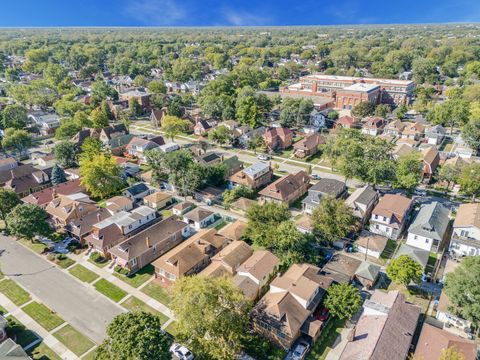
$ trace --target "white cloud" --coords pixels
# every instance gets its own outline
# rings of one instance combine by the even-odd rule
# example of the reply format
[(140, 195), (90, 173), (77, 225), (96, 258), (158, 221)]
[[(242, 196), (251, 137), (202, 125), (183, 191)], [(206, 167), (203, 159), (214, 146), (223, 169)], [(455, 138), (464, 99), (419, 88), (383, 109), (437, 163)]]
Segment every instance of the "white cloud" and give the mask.
[(126, 14), (147, 25), (156, 26), (176, 25), (187, 17), (187, 10), (179, 4), (176, 0), (129, 0), (125, 9)]
[(267, 17), (256, 15), (249, 12), (241, 11), (230, 9), (223, 9), (222, 13), (224, 20), (228, 25), (241, 26), (257, 26), (268, 25), (271, 23), (271, 19)]

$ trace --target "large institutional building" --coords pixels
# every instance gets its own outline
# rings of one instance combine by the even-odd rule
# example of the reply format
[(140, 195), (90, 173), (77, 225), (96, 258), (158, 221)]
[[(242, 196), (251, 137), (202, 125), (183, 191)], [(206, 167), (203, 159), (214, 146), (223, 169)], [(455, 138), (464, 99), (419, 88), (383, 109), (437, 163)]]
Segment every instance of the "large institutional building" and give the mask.
[(367, 101), (377, 104), (383, 103), (401, 105), (410, 103), (413, 96), (413, 92), (415, 88), (415, 82), (408, 80), (402, 80), (354, 77), (317, 74), (304, 76), (300, 78), (300, 82), (281, 88), (279, 92), (309, 97), (319, 97), (330, 98), (338, 109), (351, 109), (361, 102)]

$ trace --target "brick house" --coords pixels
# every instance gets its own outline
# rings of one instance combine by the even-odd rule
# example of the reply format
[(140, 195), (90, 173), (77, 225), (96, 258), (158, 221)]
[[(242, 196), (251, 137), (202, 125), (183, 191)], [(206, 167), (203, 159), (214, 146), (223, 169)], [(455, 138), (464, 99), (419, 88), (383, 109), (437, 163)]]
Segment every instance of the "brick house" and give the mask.
[(264, 133), (263, 137), (267, 147), (273, 151), (278, 150), (283, 150), (288, 148), (292, 146), (293, 140), (293, 133), (290, 129), (281, 127), (275, 127), (269, 129)]
[(315, 133), (307, 136), (293, 145), (294, 149), (294, 154), (296, 157), (303, 158), (316, 154), (319, 150), (319, 146), (327, 143), (324, 137), (317, 133)]
[(289, 174), (277, 180), (260, 191), (259, 194), (264, 201), (271, 201), (279, 203), (285, 203), (290, 205), (306, 193), (310, 184), (310, 179), (307, 173), (303, 170), (293, 174)]

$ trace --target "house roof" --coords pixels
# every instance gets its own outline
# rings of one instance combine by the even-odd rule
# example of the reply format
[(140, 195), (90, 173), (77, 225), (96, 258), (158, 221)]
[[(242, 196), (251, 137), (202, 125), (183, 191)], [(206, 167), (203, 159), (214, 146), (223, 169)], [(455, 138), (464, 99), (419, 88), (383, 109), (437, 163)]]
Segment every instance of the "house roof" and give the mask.
[(355, 242), (356, 245), (364, 248), (368, 248), (369, 250), (376, 251), (380, 253), (384, 250), (387, 244), (388, 240), (386, 237), (369, 232), (363, 229), (359, 237)]
[(74, 193), (76, 194), (65, 195), (61, 195), (51, 200), (47, 205), (45, 211), (51, 216), (55, 218), (59, 219), (63, 221), (72, 220), (80, 217), (90, 212), (96, 211), (98, 208), (97, 204), (93, 201), (86, 195), (82, 193)]
[(373, 214), (384, 216), (390, 218), (395, 217), (398, 222), (402, 223), (406, 214), (412, 203), (412, 200), (401, 195), (395, 194), (385, 194), (380, 200), (374, 209)]
[(287, 137), (292, 135), (293, 133), (289, 128), (281, 127), (272, 127), (265, 132), (264, 136), (267, 138), (272, 138), (272, 139), (278, 136), (279, 137), (284, 139)]
[(425, 129), (425, 136), (428, 138), (434, 138), (443, 136), (447, 133), (446, 132), (445, 128), (441, 125), (435, 125)]
[(395, 259), (396, 259), (402, 255), (406, 255), (408, 256), (419, 263), (422, 267), (422, 269), (425, 269), (427, 265), (429, 256), (429, 251), (413, 247), (409, 245), (405, 244), (401, 244), (400, 247), (395, 255)]
[(173, 209), (182, 211), (192, 207), (193, 205), (192, 203), (185, 201), (180, 203), (179, 203), (174, 206), (173, 205)]
[[(175, 234), (185, 228), (187, 224), (181, 221), (175, 216), (171, 216), (150, 226), (144, 230), (134, 235), (115, 246), (109, 250), (112, 254), (121, 258), (127, 261), (143, 254), (151, 247), (156, 245), (162, 247), (163, 243), (168, 241)], [(157, 250), (159, 254), (164, 250), (160, 248)]]
[[(204, 269), (201, 274), (206, 275), (218, 274), (219, 265), (224, 267), (225, 271), (221, 271), (221, 273), (226, 273), (232, 275), (234, 275), (238, 267), (253, 254), (253, 250), (248, 244), (243, 241), (234, 241), (229, 244), (212, 257), (211, 264)], [(233, 273), (230, 272), (232, 268)]]
[(205, 219), (214, 214), (215, 213), (211, 211), (201, 207), (197, 207), (183, 215), (183, 216), (189, 220), (196, 222), (199, 222)]
[(449, 210), (439, 202), (433, 202), (429, 204), (423, 204), (409, 228), (408, 232), (413, 234), (440, 241), (443, 240), (449, 224)]
[(237, 272), (249, 273), (253, 277), (259, 281), (263, 279), (266, 275), (271, 274), (278, 265), (280, 261), (274, 254), (267, 250), (257, 250), (246, 260), (243, 262), (237, 270)]
[(133, 185), (124, 190), (124, 192), (126, 192), (134, 196), (141, 194), (147, 191), (149, 191), (149, 188), (145, 183), (141, 182)]
[(308, 190), (311, 192), (319, 192), (325, 195), (331, 195), (336, 197), (340, 194), (346, 190), (346, 186), (344, 182), (334, 179), (326, 178), (322, 178)]
[(79, 237), (82, 237), (92, 231), (93, 225), (111, 216), (111, 213), (106, 209), (99, 209), (95, 211), (75, 219), (67, 225), (68, 230), (73, 234)]
[(117, 212), (121, 209), (123, 209), (128, 206), (133, 206), (133, 200), (125, 196), (116, 196), (106, 200), (106, 208), (111, 211), (113, 212)]
[(210, 163), (221, 159), (221, 156), (214, 152), (208, 152), (204, 154), (196, 157), (197, 161), (204, 164), (208, 164)]
[(475, 360), (477, 357), (477, 349), (476, 345), (473, 341), (462, 338), (452, 333), (434, 326), (424, 322), (415, 351), (415, 358), (426, 360), (435, 360), (440, 359), (443, 349), (454, 348), (458, 352), (462, 354), (464, 360)]
[(303, 214), (302, 216), (295, 221), (297, 228), (301, 228), (302, 230), (311, 231), (313, 228), (313, 222), (311, 217), (307, 214)]
[(254, 179), (257, 174), (264, 171), (268, 169), (270, 169), (270, 163), (258, 162), (240, 171), (241, 172), (253, 179)]
[(31, 359), (23, 349), (20, 345), (16, 344), (11, 338), (6, 338), (0, 345), (0, 358), (6, 360), (10, 359), (15, 360), (27, 360)]
[[(440, 161), (439, 153), (435, 147), (433, 146), (427, 148), (422, 151), (423, 157), (423, 161), (433, 167), (438, 165), (439, 159)], [(432, 169), (432, 171), (434, 170), (436, 169)]]
[(244, 221), (239, 220), (235, 220), (237, 221), (228, 224), (219, 230), (219, 234), (231, 240), (240, 240), (243, 236), (245, 232), (247, 225)]
[[(401, 157), (409, 154), (415, 151), (412, 146), (410, 146), (404, 143), (397, 143), (392, 153), (398, 157)], [(409, 139), (405, 139), (403, 140), (407, 140)]]
[(380, 293), (377, 289), (370, 299), (365, 301), (364, 306), (364, 312), (351, 332), (352, 341), (348, 342), (340, 357), (341, 360), (357, 360), (361, 359), (378, 360), (402, 360), (406, 359), (417, 323), (421, 309), (417, 306), (405, 302), (404, 295), (397, 291), (391, 291), (387, 293)]
[(358, 121), (354, 118), (346, 115), (341, 117), (337, 120), (336, 124), (348, 126), (352, 126), (358, 123)]
[(467, 204), (461, 204), (458, 209), (454, 222), (453, 227), (473, 227), (480, 228), (480, 203), (469, 203)]
[(363, 278), (374, 282), (377, 279), (381, 269), (381, 267), (377, 265), (370, 263), (366, 261), (362, 261), (355, 273), (355, 276)]
[(310, 178), (306, 172), (302, 170), (294, 174), (289, 174), (277, 180), (263, 189), (259, 193), (260, 195), (272, 198), (279, 200), (285, 200), (290, 195), (300, 188), (304, 186), (310, 182)]
[(363, 205), (369, 205), (373, 201), (378, 198), (378, 193), (372, 186), (368, 185), (365, 186), (357, 189), (347, 198), (345, 202), (349, 205), (351, 205), (355, 203)]
[(401, 132), (405, 127), (406, 125), (402, 121), (397, 119), (398, 120), (392, 121), (385, 126), (385, 130), (396, 130), (397, 132)]
[(163, 201), (167, 200), (173, 197), (172, 196), (172, 195), (165, 192), (158, 191), (146, 196), (144, 199), (145, 202), (157, 203)]
[(49, 202), (57, 195), (68, 195), (85, 191), (84, 187), (80, 183), (79, 178), (74, 180), (59, 184), (53, 186), (31, 194), (23, 198), (22, 201), (26, 203), (36, 204), (40, 206), (45, 206)]
[(249, 207), (257, 203), (256, 201), (247, 198), (241, 197), (239, 198), (231, 204), (231, 207), (239, 209), (245, 211), (247, 211)]
[(324, 137), (317, 133), (313, 133), (305, 137), (301, 140), (297, 142), (293, 145), (294, 149), (299, 150), (311, 150), (315, 149), (318, 145), (327, 143)]
[(322, 269), (325, 274), (333, 279), (338, 282), (350, 282), (353, 278), (355, 274), (362, 262), (361, 260), (339, 253), (340, 254), (335, 254), (329, 262)]

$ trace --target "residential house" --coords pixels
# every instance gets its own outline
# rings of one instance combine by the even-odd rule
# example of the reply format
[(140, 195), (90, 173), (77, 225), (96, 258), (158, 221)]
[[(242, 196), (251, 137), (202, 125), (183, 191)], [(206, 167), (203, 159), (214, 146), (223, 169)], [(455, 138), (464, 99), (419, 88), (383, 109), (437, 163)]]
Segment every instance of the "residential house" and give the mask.
[(212, 151), (213, 152), (206, 152), (203, 154), (196, 156), (195, 159), (197, 162), (203, 165), (209, 165), (218, 164), (222, 162), (223, 160), (223, 156)]
[(230, 210), (237, 213), (241, 215), (246, 215), (247, 212), (249, 208), (255, 204), (257, 204), (257, 201), (242, 197), (240, 197), (230, 205)]
[(365, 300), (363, 307), (363, 312), (355, 327), (351, 331), (348, 337), (348, 342), (340, 356), (340, 360), (405, 360), (408, 355), (421, 310), (418, 306), (406, 302), (404, 295), (398, 291), (383, 292), (376, 290), (373, 294), (370, 299)]
[(336, 253), (330, 260), (322, 269), (322, 274), (332, 279), (338, 283), (351, 283), (355, 278), (355, 274), (360, 265), (362, 261), (358, 259), (341, 253)]
[(270, 201), (280, 203), (285, 203), (290, 205), (306, 193), (310, 184), (310, 179), (307, 173), (303, 170), (293, 174), (288, 174), (277, 180), (260, 191), (259, 194), (264, 201)]
[(438, 166), (440, 161), (440, 157), (439, 153), (433, 145), (432, 147), (427, 148), (422, 151), (423, 159), (422, 157), (423, 171), (423, 176), (424, 182), (429, 183), (432, 178), (434, 173)]
[(428, 144), (434, 145), (438, 145), (442, 143), (443, 139), (445, 138), (446, 132), (445, 128), (441, 125), (435, 125), (425, 129), (425, 137), (427, 140)]
[(36, 157), (36, 161), (37, 167), (42, 168), (49, 168), (53, 167), (56, 163), (55, 153), (51, 153), (37, 158)]
[(338, 119), (335, 123), (335, 128), (347, 128), (351, 129), (354, 128), (358, 128), (360, 124), (358, 120), (352, 117), (345, 115), (338, 118)]
[(182, 277), (195, 274), (204, 269), (209, 263), (211, 258), (228, 244), (228, 240), (218, 234), (214, 228), (209, 229), (203, 229), (174, 248), (153, 262), (155, 270), (155, 276), (163, 285), (167, 286)]
[(146, 162), (146, 151), (154, 149), (159, 147), (165, 144), (165, 142), (162, 136), (158, 136), (149, 140), (137, 137), (133, 137), (130, 141), (126, 147), (126, 151), (129, 155), (139, 159), (141, 163), (142, 162)]
[(307, 136), (293, 145), (294, 151), (294, 156), (301, 158), (305, 158), (316, 154), (319, 150), (319, 146), (327, 143), (324, 137), (317, 133), (307, 135)]
[(156, 211), (146, 206), (141, 206), (129, 212), (120, 211), (94, 225), (91, 234), (84, 239), (90, 247), (104, 255), (108, 255), (108, 250), (123, 240), (127, 235), (131, 235), (151, 225), (157, 218)]
[(175, 216), (171, 216), (146, 228), (146, 229), (126, 239), (109, 249), (109, 252), (117, 265), (127, 269), (130, 274), (139, 270), (180, 244), (188, 235), (187, 224), (180, 220)]
[(94, 225), (108, 218), (112, 215), (108, 210), (103, 208), (100, 208), (95, 211), (85, 214), (81, 217), (72, 219), (65, 227), (65, 229), (69, 236), (77, 240), (79, 243), (84, 244), (84, 239), (92, 233)]
[(196, 201), (203, 203), (210, 206), (214, 204), (220, 204), (222, 201), (222, 195), (225, 190), (223, 187), (207, 186), (202, 189), (198, 189), (194, 191), (193, 196)]
[(421, 265), (422, 269), (425, 270), (427, 266), (430, 254), (431, 253), (427, 250), (422, 249), (405, 244), (401, 244), (396, 253), (395, 254), (395, 259), (399, 258), (400, 256), (405, 255), (409, 257)]
[(440, 252), (444, 246), (447, 239), (449, 226), (449, 210), (439, 202), (434, 202), (427, 204), (422, 204), (420, 208), (408, 230), (408, 234), (406, 243), (409, 245), (433, 252)]
[(354, 279), (356, 283), (360, 283), (364, 287), (368, 289), (373, 288), (378, 279), (380, 272), (381, 268), (380, 266), (366, 261), (362, 261), (355, 273)]
[(136, 137), (132, 134), (124, 134), (126, 135), (121, 135), (110, 139), (107, 145), (111, 152), (114, 156), (122, 156), (127, 152), (127, 148), (128, 144)]
[(378, 192), (370, 185), (365, 186), (357, 189), (346, 199), (346, 203), (352, 210), (354, 216), (359, 219), (362, 225), (366, 223), (370, 217), (371, 213), (379, 198)]
[(130, 100), (132, 99), (136, 99), (139, 105), (141, 106), (144, 113), (150, 111), (151, 109), (150, 98), (150, 94), (143, 88), (134, 88), (121, 93), (120, 91), (119, 96), (119, 100), (122, 101), (128, 101), (130, 105)]
[(7, 189), (14, 190), (20, 198), (24, 197), (32, 193), (42, 190), (50, 185), (50, 177), (46, 170), (40, 170), (28, 164), (29, 165), (23, 165), (10, 169), (5, 170), (0, 172), (0, 186), (2, 185)]
[(271, 282), (269, 291), (261, 298), (252, 311), (253, 326), (256, 331), (271, 341), (285, 349), (289, 349), (302, 334), (309, 336), (314, 342), (318, 337), (324, 324), (312, 316), (321, 302), (333, 280), (322, 275), (318, 267), (308, 264), (293, 264), (283, 275), (276, 278)]
[(257, 250), (237, 268), (236, 274), (233, 280), (235, 285), (241, 290), (247, 299), (252, 301), (256, 300), (262, 291), (275, 274), (278, 269), (280, 262), (280, 260), (268, 250)]
[(372, 216), (370, 220), (370, 231), (373, 233), (385, 236), (396, 241), (401, 234), (407, 222), (407, 218), (412, 206), (412, 200), (397, 194), (385, 194), (380, 200), (372, 212)]
[(392, 153), (394, 159), (397, 160), (402, 157), (409, 154), (416, 152), (416, 151), (411, 145), (403, 143), (401, 144), (397, 143)]
[(39, 129), (41, 135), (49, 135), (54, 134), (55, 130), (60, 126), (60, 116), (53, 112), (48, 112), (38, 111), (32, 113), (28, 115), (28, 119)]
[(167, 115), (168, 109), (165, 107), (161, 108), (163, 109), (152, 109), (150, 116), (150, 121), (151, 123), (156, 129), (162, 126), (162, 121), (165, 115)]
[(235, 120), (226, 120), (219, 124), (219, 126), (223, 126), (227, 128), (228, 130), (233, 131), (240, 126), (239, 125)]
[(263, 136), (266, 146), (273, 151), (280, 150), (284, 150), (288, 148), (292, 145), (293, 141), (293, 132), (288, 128), (278, 127), (274, 127), (269, 129), (265, 132)]
[(99, 209), (98, 205), (85, 194), (83, 193), (77, 193), (69, 195), (58, 195), (49, 202), (44, 210), (49, 214), (53, 226), (58, 229), (64, 228), (73, 221), (81, 218), (90, 213), (95, 212)]
[(124, 196), (116, 196), (106, 200), (105, 205), (106, 209), (107, 209), (113, 214), (123, 211), (123, 212), (127, 212), (133, 209), (134, 202), (131, 198)]
[(199, 231), (199, 230), (207, 227), (215, 222), (215, 213), (211, 211), (201, 207), (197, 207), (183, 214), (183, 220), (195, 231)]
[(308, 190), (308, 196), (302, 200), (303, 208), (304, 212), (311, 214), (316, 207), (318, 207), (320, 202), (323, 197), (328, 196), (336, 198), (344, 198), (348, 193), (348, 189), (345, 183), (341, 181), (333, 179), (326, 178), (322, 178), (314, 185)]
[(469, 159), (477, 155), (477, 149), (474, 149), (466, 143), (463, 139), (461, 135), (459, 135), (455, 138), (453, 150), (452, 151), (458, 156), (467, 159)]
[(404, 138), (417, 141), (424, 136), (425, 132), (425, 126), (418, 122), (414, 122), (416, 123), (405, 123), (405, 127), (402, 132), (401, 137)]
[(366, 231), (367, 230), (362, 230), (358, 238), (355, 242), (356, 248), (359, 253), (367, 254), (365, 255), (373, 257), (379, 259), (381, 255), (387, 246), (388, 240), (386, 237)]
[(128, 189), (123, 190), (122, 195), (130, 199), (135, 203), (143, 203), (144, 198), (148, 195), (152, 194), (155, 190), (155, 189), (148, 186), (144, 183), (143, 182), (139, 182), (135, 184), (134, 184), (127, 188)]
[(59, 195), (70, 195), (86, 191), (85, 188), (80, 184), (80, 180), (78, 178), (77, 180), (69, 181), (55, 185), (51, 187), (38, 191), (28, 195), (21, 200), (26, 203), (35, 204), (43, 208), (45, 208), (49, 202)]
[(239, 171), (228, 178), (232, 186), (240, 185), (244, 185), (254, 190), (255, 190), (271, 182), (273, 171), (269, 163), (259, 162)]
[(189, 202), (184, 201), (186, 202), (181, 202), (172, 207), (172, 211), (174, 215), (181, 216), (190, 211), (194, 208), (194, 204)]
[(200, 120), (198, 121), (197, 121), (194, 127), (194, 134), (198, 136), (202, 136), (206, 135), (208, 131), (212, 128), (210, 124), (205, 120)]
[(257, 128), (253, 129), (247, 126), (243, 126), (236, 129), (235, 128), (234, 134), (238, 132), (239, 135), (236, 140), (239, 145), (240, 146), (244, 148), (248, 146), (249, 141), (257, 137), (261, 137), (263, 138), (266, 131), (267, 131), (265, 127), (262, 126)]
[(180, 145), (176, 143), (172, 142), (165, 144), (158, 147), (158, 150), (163, 152), (164, 153), (168, 153), (179, 150), (180, 149)]
[(80, 131), (72, 138), (72, 142), (76, 144), (77, 147), (81, 147), (86, 138), (93, 137), (99, 139), (105, 146), (109, 147), (111, 140), (118, 137), (128, 134), (128, 130), (124, 124), (110, 124), (110, 125), (101, 129), (87, 128)]
[(307, 234), (312, 233), (314, 227), (313, 224), (312, 217), (306, 214), (304, 214), (294, 222), (298, 230), (304, 234)]
[(145, 196), (143, 200), (145, 205), (146, 205), (156, 210), (159, 210), (167, 207), (171, 205), (175, 202), (172, 195), (165, 192), (157, 191), (159, 192), (154, 192), (149, 195)]
[(236, 154), (232, 156), (224, 159), (222, 163), (223, 164), (225, 165), (226, 169), (226, 173), (225, 175), (227, 179), (234, 174), (244, 169), (242, 160), (241, 162)]
[(237, 240), (230, 243), (211, 258), (211, 263), (204, 269), (200, 273), (200, 275), (214, 277), (229, 276), (233, 276), (237, 273), (237, 268), (253, 254), (253, 250), (246, 242), (239, 240)]
[(365, 119), (366, 120), (363, 125), (362, 128), (361, 132), (368, 135), (376, 136), (380, 134), (385, 126), (385, 119), (378, 117), (370, 117)]
[(6, 157), (0, 159), (0, 172), (8, 171), (17, 167), (18, 167), (18, 163), (16, 159), (12, 157)]
[(453, 225), (453, 231), (449, 249), (450, 253), (459, 256), (473, 256), (480, 255), (480, 203), (469, 203), (467, 204), (461, 204), (457, 211)]
[(247, 223), (241, 220), (236, 220), (236, 221), (229, 223), (223, 227), (218, 231), (219, 234), (232, 241), (237, 241), (242, 239), (244, 235), (245, 231), (247, 227)]
[(22, 347), (22, 346), (16, 343), (10, 338), (6, 338), (0, 345), (0, 358), (6, 360), (30, 360), (31, 358)]
[(477, 360), (477, 345), (471, 340), (466, 339), (442, 329), (429, 324), (430, 323), (424, 322), (417, 345), (415, 351), (415, 358), (426, 360), (436, 360), (441, 359), (444, 350), (453, 349), (456, 353), (461, 354), (461, 359), (466, 360)]
[(394, 120), (389, 123), (384, 127), (384, 131), (382, 132), (386, 135), (389, 135), (394, 137), (398, 137), (402, 135), (403, 129), (404, 129), (406, 125), (400, 120)]

